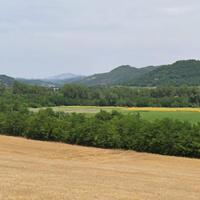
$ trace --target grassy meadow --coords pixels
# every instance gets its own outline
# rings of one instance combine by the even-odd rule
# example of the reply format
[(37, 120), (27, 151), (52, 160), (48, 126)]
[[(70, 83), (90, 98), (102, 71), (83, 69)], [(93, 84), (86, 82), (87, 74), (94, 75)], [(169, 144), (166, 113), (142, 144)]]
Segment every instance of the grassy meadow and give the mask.
[[(73, 113), (83, 113), (89, 115), (87, 116), (93, 115), (97, 113), (102, 110), (109, 112), (113, 110), (115, 110), (121, 112), (125, 114), (132, 113), (140, 113), (141, 117), (144, 119), (152, 121), (158, 119), (168, 118), (181, 120), (184, 121), (188, 121), (193, 123), (197, 123), (200, 122), (200, 108), (175, 108), (149, 107), (129, 107), (131, 108), (125, 107), (109, 107), (89, 106), (58, 106), (56, 107), (51, 107), (54, 111), (58, 112)], [(37, 112), (41, 109), (45, 109), (46, 107), (44, 108), (35, 108), (37, 109), (32, 108), (29, 110), (36, 112)]]

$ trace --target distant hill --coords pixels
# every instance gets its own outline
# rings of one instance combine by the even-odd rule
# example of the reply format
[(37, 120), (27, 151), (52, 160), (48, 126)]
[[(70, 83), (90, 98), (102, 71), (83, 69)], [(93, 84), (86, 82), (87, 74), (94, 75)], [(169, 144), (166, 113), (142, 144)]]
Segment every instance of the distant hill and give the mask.
[(76, 75), (68, 73), (67, 74), (63, 74), (46, 78), (42, 79), (28, 79), (18, 78), (17, 80), (24, 83), (32, 85), (38, 85), (48, 87), (56, 87), (61, 86), (68, 83), (68, 84), (71, 83), (79, 81), (83, 79), (85, 77), (78, 75)]
[(190, 85), (200, 85), (200, 61), (196, 60), (184, 60), (182, 61), (178, 61), (170, 65), (157, 66), (155, 69), (135, 79), (136, 78), (134, 78), (130, 81), (124, 82), (129, 85), (144, 86), (150, 86), (171, 85), (185, 85), (183, 84)]
[(60, 79), (51, 81), (52, 83), (58, 86), (63, 86), (65, 84), (69, 84), (78, 82), (85, 78), (84, 76), (77, 76), (77, 77), (66, 79)]
[(73, 79), (78, 77), (82, 77), (80, 75), (76, 75), (71, 73), (65, 73), (61, 74), (54, 76), (46, 78), (43, 80), (55, 81), (62, 80), (66, 80)]
[(41, 79), (29, 79), (17, 78), (16, 80), (22, 83), (28, 84), (31, 85), (35, 85), (47, 87), (53, 87), (57, 86), (53, 83), (49, 81)]
[(84, 78), (85, 78), (84, 76), (72, 74), (70, 73), (64, 73), (66, 74), (62, 74), (54, 76), (44, 79), (41, 80), (44, 81), (52, 83), (56, 85), (61, 86), (68, 83), (72, 83), (75, 82), (80, 81)]
[(149, 86), (172, 85), (181, 85), (185, 84), (190, 85), (200, 85), (200, 61), (196, 60), (184, 60), (182, 61), (178, 61), (172, 64), (167, 65), (155, 66), (151, 66), (142, 68), (138, 68), (132, 67), (128, 65), (118, 67), (111, 71), (107, 73), (97, 74), (82, 79), (79, 83), (84, 84), (89, 86), (102, 85), (119, 85), (142, 86)]
[(189, 85), (200, 86), (200, 60), (182, 60), (176, 62), (172, 64), (157, 66), (150, 66), (142, 68), (131, 67), (130, 65), (123, 65), (118, 67), (107, 73), (95, 74), (91, 76), (86, 77), (72, 74), (68, 73), (55, 76), (43, 79), (15, 79), (11, 77), (4, 75), (0, 75), (0, 82), (8, 86), (13, 84), (15, 80), (28, 84), (35, 85), (39, 85), (49, 87), (57, 87), (72, 83), (81, 84), (89, 86), (108, 85), (122, 85), (133, 86), (150, 87), (168, 85), (173, 85), (177, 86), (182, 85)]
[(6, 85), (7, 86), (11, 86), (15, 81), (15, 79), (6, 75), (0, 75), (0, 84)]
[(154, 68), (155, 67), (143, 68), (139, 69), (139, 68), (132, 67), (128, 65), (122, 65), (124, 66), (120, 66), (111, 71), (107, 73), (97, 74), (87, 77), (81, 80), (79, 83), (84, 84), (89, 86), (102, 85), (118, 85), (123, 84), (128, 81), (131, 81), (132, 79), (136, 79), (149, 72), (153, 70)]

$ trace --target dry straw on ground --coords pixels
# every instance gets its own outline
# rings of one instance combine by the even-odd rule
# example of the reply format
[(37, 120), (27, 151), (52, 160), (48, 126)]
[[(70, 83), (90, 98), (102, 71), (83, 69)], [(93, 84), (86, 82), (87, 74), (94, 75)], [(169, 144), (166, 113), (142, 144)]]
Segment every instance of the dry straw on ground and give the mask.
[(0, 136), (0, 199), (4, 200), (96, 200), (169, 200), (181, 200), (185, 199), (190, 200), (200, 200), (200, 160), (192, 159), (171, 157), (115, 150), (106, 150), (67, 145), (63, 144), (34, 141), (18, 138)]

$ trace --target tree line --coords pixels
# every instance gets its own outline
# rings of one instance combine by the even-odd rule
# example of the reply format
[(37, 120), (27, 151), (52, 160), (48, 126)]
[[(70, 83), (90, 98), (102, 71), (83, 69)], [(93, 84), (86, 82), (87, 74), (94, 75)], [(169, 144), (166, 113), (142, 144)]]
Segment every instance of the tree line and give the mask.
[(41, 110), (36, 113), (31, 112), (22, 104), (14, 101), (9, 106), (8, 103), (1, 104), (0, 111), (0, 133), (7, 135), (18, 136), (38, 140), (64, 142), (62, 143), (74, 144), (97, 147), (119, 149), (133, 150), (141, 152), (148, 152), (166, 155), (182, 156), (200, 158), (200, 123), (196, 124), (192, 124), (188, 122), (184, 122), (177, 120), (166, 119), (156, 120), (152, 122), (142, 119), (139, 114), (123, 114), (116, 111), (109, 112), (101, 111), (94, 116), (88, 117), (83, 114), (68, 114), (60, 112), (55, 112), (51, 109)]
[(0, 84), (0, 133), (3, 134), (23, 137), (40, 140), (53, 141), (90, 146), (106, 148), (115, 148), (170, 155), (193, 157), (200, 158), (200, 123), (196, 124), (169, 119), (157, 120), (152, 122), (141, 119), (140, 114), (129, 114), (125, 115), (115, 111), (111, 113), (102, 111), (94, 116), (89, 117), (83, 114), (68, 114), (59, 112), (55, 112), (51, 109), (42, 110), (36, 113), (31, 112), (28, 108), (35, 107), (65, 105), (87, 105), (110, 106), (152, 106), (181, 107), (188, 106), (195, 107), (200, 105), (200, 88), (184, 86), (180, 87), (137, 88), (129, 87), (87, 87), (80, 85), (66, 85), (59, 89), (27, 85), (16, 82), (12, 87), (6, 87)]
[(13, 86), (9, 88), (0, 86), (0, 99), (15, 99), (25, 104), (30, 107), (55, 106), (64, 105), (68, 105), (111, 106), (121, 106), (154, 107), (200, 107), (200, 87), (195, 87), (184, 86), (178, 87), (170, 86), (151, 88), (142, 88), (134, 87), (116, 86), (114, 87), (108, 86), (88, 87), (81, 85), (66, 85), (60, 88), (50, 88), (38, 86), (32, 86), (16, 82)]

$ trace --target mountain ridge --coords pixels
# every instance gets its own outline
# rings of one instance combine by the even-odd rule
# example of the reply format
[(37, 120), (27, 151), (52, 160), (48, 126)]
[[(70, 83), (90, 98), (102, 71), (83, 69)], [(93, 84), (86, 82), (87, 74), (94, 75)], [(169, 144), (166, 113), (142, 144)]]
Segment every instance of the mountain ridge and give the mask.
[(57, 75), (53, 76), (52, 76), (42, 79), (43, 80), (54, 80), (52, 81), (57, 80), (63, 80), (72, 79), (80, 77), (82, 77), (82, 75), (78, 75), (71, 73), (64, 73), (60, 74)]
[(123, 84), (126, 80), (130, 80), (130, 79), (139, 77), (142, 74), (147, 73), (145, 72), (150, 70), (149, 69), (145, 70), (139, 68), (133, 67), (129, 65), (122, 65), (114, 69), (109, 72), (105, 73), (95, 74), (91, 76), (89, 76), (85, 78), (79, 82), (77, 83), (84, 84), (89, 86), (102, 85), (118, 85)]
[(64, 73), (62, 74), (56, 75), (54, 76), (41, 79), (31, 79), (19, 78), (15, 79), (20, 82), (32, 85), (39, 85), (49, 87), (56, 87), (61, 86), (68, 83), (72, 83), (81, 80), (84, 76), (72, 74), (73, 73)]
[(199, 60), (195, 60), (189, 59), (191, 60), (183, 60), (177, 61), (171, 64), (158, 66), (153, 70), (147, 74), (141, 77), (139, 78), (141, 79), (136, 79), (129, 81), (128, 85), (145, 86), (150, 86), (169, 85), (173, 85), (177, 86), (186, 84), (189, 85), (200, 85), (200, 62)]
[(66, 73), (44, 79), (17, 79), (10, 77), (6, 75), (0, 75), (0, 83), (7, 85), (12, 85), (16, 81), (22, 82), (27, 84), (36, 85), (40, 85), (50, 87), (59, 87), (65, 84), (82, 84), (88, 86), (94, 86), (111, 85), (109, 86), (120, 85), (134, 86), (145, 87), (153, 87), (167, 85), (173, 85), (177, 86), (182, 85), (200, 86), (200, 60), (189, 59), (191, 60), (180, 60), (175, 62), (171, 64), (155, 66), (150, 66), (139, 68), (133, 67), (129, 65), (122, 65), (113, 69), (109, 72), (102, 73), (96, 74), (90, 76), (86, 76), (75, 75), (70, 73)]
[(15, 78), (2, 74), (1, 76), (0, 74), (0, 84), (7, 85), (5, 86), (10, 86), (15, 82)]
[(180, 60), (168, 65), (153, 66), (149, 66), (141, 68), (132, 67), (129, 65), (120, 66), (114, 69), (107, 73), (97, 74), (87, 77), (79, 82), (80, 83), (88, 86), (105, 85), (119, 85), (138, 86), (151, 87), (163, 85), (181, 85), (185, 84), (192, 85), (200, 85), (200, 60), (189, 59), (191, 60)]

